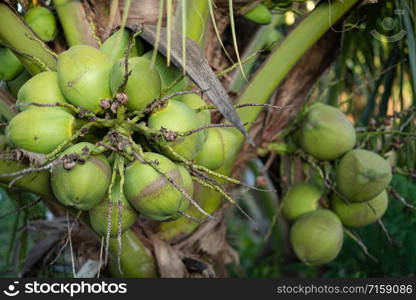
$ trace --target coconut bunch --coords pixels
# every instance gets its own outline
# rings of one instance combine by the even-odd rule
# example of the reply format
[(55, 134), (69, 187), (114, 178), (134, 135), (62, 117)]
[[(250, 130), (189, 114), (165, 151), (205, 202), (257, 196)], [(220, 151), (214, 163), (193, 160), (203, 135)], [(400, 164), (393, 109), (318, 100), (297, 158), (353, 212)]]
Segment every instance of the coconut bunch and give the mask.
[[(167, 66), (164, 57), (158, 54), (153, 58), (153, 50), (145, 48), (139, 37), (124, 29), (114, 32), (98, 49), (83, 45), (74, 46), (59, 54), (56, 72), (50, 71), (37, 74), (25, 82), (17, 91), (17, 106), (20, 111), (9, 123), (6, 129), (8, 142), (12, 147), (41, 155), (42, 161), (30, 168), (2, 176), (18, 177), (34, 172), (49, 170), (51, 174), (50, 184), (57, 201), (75, 211), (88, 213), (92, 227), (99, 235), (119, 238), (124, 231), (134, 224), (139, 216), (158, 222), (171, 221), (183, 216), (198, 222), (213, 216), (203, 210), (193, 198), (195, 181), (218, 192), (231, 202), (235, 203), (219, 183), (217, 179), (240, 182), (214, 171), (228, 163), (236, 150), (233, 146), (236, 138), (233, 129), (227, 124), (211, 124), (210, 106), (200, 97), (200, 91), (190, 90), (192, 86), (180, 70), (173, 66)], [(200, 214), (195, 218), (188, 214), (189, 205), (195, 206)]]
[[(292, 223), (290, 234), (291, 243), (297, 257), (306, 264), (312, 266), (325, 264), (336, 258), (342, 247), (344, 231), (342, 227), (353, 228), (363, 227), (377, 222), (387, 210), (388, 204), (388, 198), (387, 189), (392, 177), (391, 168), (387, 160), (374, 152), (363, 149), (354, 149), (356, 142), (356, 133), (354, 127), (345, 114), (333, 107), (318, 103), (311, 106), (303, 118), (297, 136), (298, 143), (319, 172), (312, 172), (311, 180), (291, 186), (284, 196), (282, 204), (282, 211), (287, 220)], [(318, 166), (326, 163), (330, 172), (324, 175)]]

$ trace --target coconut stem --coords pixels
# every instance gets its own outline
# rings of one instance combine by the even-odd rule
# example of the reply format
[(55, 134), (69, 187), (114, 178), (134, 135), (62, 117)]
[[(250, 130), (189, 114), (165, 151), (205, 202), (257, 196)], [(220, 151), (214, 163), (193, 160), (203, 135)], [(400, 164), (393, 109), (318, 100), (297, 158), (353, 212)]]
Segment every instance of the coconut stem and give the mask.
[(25, 67), (31, 74), (35, 74), (45, 70), (46, 69), (55, 70), (57, 61), (55, 53), (48, 48), (24, 22), (15, 10), (4, 1), (0, 1), (0, 40), (7, 46), (13, 49), (19, 59), (23, 63)]
[(100, 43), (94, 31), (95, 29), (92, 23), (89, 22), (86, 12), (83, 5), (84, 5), (82, 1), (70, 0), (53, 0), (54, 5), (56, 9), (60, 22), (64, 30), (64, 33), (69, 46), (79, 45), (80, 44), (89, 45), (98, 48)]
[(209, 14), (209, 2), (206, 0), (185, 0), (186, 12), (186, 24), (185, 22), (186, 30), (186, 36), (196, 42), (202, 49), (204, 46), (206, 38), (207, 24)]

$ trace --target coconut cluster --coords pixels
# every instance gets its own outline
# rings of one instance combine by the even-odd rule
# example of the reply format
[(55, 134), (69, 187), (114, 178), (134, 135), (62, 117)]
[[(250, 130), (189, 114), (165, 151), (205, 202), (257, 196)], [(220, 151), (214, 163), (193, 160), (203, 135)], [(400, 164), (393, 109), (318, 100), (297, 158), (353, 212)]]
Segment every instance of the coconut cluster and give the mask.
[[(179, 69), (167, 65), (164, 57), (158, 54), (153, 65), (152, 60), (153, 50), (145, 48), (144, 44), (128, 30), (119, 30), (109, 37), (98, 49), (83, 45), (74, 46), (59, 54), (56, 71), (48, 71), (37, 74), (26, 81), (19, 89), (17, 95), (17, 106), (20, 112), (9, 122), (6, 133), (9, 142), (13, 147), (44, 155), (45, 161), (42, 165), (50, 165), (51, 179), (50, 183), (55, 197), (61, 204), (76, 210), (88, 212), (93, 229), (99, 234), (114, 237), (123, 232), (135, 223), (139, 215), (154, 221), (171, 221), (185, 215), (194, 194), (194, 178), (208, 178), (211, 172), (225, 165), (233, 156), (235, 137), (230, 128), (210, 127), (211, 116), (206, 103), (198, 94), (176, 92), (188, 90), (192, 87)], [(34, 12), (26, 20), (31, 23)]]
[(335, 183), (335, 187), (331, 188), (320, 178), (296, 184), (290, 187), (284, 196), (282, 211), (287, 220), (292, 223), (290, 234), (290, 238), (293, 249), (298, 258), (306, 264), (312, 266), (325, 264), (336, 258), (342, 248), (343, 234), (343, 227), (357, 228), (377, 222), (387, 210), (388, 204), (388, 195), (386, 191), (392, 177), (391, 167), (387, 161), (377, 153), (363, 149), (354, 149), (356, 142), (356, 135), (354, 127), (345, 114), (333, 107), (319, 103), (312, 105), (306, 113), (303, 119), (297, 136), (298, 142), (304, 152), (311, 156), (317, 161), (325, 162), (332, 167), (329, 176)]

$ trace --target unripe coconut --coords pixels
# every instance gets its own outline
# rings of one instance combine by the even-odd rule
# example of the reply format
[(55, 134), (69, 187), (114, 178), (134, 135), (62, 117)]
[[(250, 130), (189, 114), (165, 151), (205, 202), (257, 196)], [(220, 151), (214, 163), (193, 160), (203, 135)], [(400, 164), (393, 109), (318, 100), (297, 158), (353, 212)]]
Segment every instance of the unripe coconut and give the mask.
[[(128, 97), (127, 108), (132, 111), (139, 111), (143, 109), (154, 100), (160, 97), (161, 89), (161, 81), (159, 73), (156, 69), (151, 67), (151, 62), (145, 58), (139, 57), (135, 57), (128, 60), (128, 69), (131, 73), (125, 87), (125, 91)], [(125, 68), (125, 62), (123, 58), (113, 65), (110, 80), (111, 91), (115, 94), (124, 80)]]
[[(33, 103), (48, 104), (63, 103), (67, 103), (65, 98), (60, 89), (58, 81), (58, 76), (56, 72), (49, 71), (45, 72), (39, 73), (27, 81), (20, 89), (17, 95), (17, 104), (19, 105)], [(23, 111), (36, 106), (22, 106), (18, 108)]]
[(11, 120), (7, 128), (7, 136), (14, 146), (33, 152), (42, 153), (48, 153), (52, 151), (58, 146), (73, 135), (75, 126), (75, 118), (69, 113), (59, 108), (51, 107), (34, 107), (18, 114)]
[(246, 12), (243, 16), (247, 19), (256, 23), (261, 24), (268, 24), (270, 23), (272, 19), (272, 15), (268, 8), (264, 5), (263, 4), (259, 4), (250, 10)]
[(391, 167), (387, 161), (376, 153), (365, 150), (356, 149), (347, 153), (341, 160), (336, 171), (336, 187), (339, 192), (349, 200), (358, 202), (367, 201), (379, 195), (389, 184), (392, 178)]
[[(174, 100), (170, 100), (165, 107), (155, 111), (149, 116), (148, 123), (149, 127), (153, 129), (160, 130), (162, 127), (169, 130), (179, 132), (186, 132), (200, 127), (200, 121), (195, 111), (185, 104), (179, 101)], [(204, 141), (204, 135), (202, 132), (198, 132), (185, 137), (179, 137), (175, 140), (168, 143), (173, 149), (177, 153), (189, 160), (192, 160), (200, 151)], [(161, 151), (170, 158), (176, 159), (173, 153), (162, 147)]]
[(320, 160), (334, 160), (353, 148), (356, 142), (356, 135), (354, 127), (344, 114), (339, 110), (330, 106), (322, 104), (318, 104), (311, 107), (302, 123), (300, 131), (300, 142), (303, 149), (311, 155)]
[(341, 220), (344, 225), (355, 228), (365, 226), (371, 224), (375, 222), (383, 216), (387, 209), (388, 205), (388, 195), (385, 190), (380, 194), (371, 200), (364, 202), (352, 202), (348, 203), (342, 199), (335, 195), (334, 196), (332, 202), (332, 208)]
[(109, 77), (113, 62), (111, 58), (99, 50), (93, 47), (84, 45), (77, 45), (70, 48), (66, 51), (59, 54), (57, 67), (59, 83), (61, 89), (66, 99), (71, 103), (75, 105), (92, 111), (95, 113), (101, 111), (100, 105), (101, 99), (112, 97), (109, 84)]
[(226, 128), (210, 128), (206, 129), (207, 133), (207, 139), (203, 145), (201, 150), (195, 158), (196, 163), (212, 170), (218, 169), (220, 167), (232, 157), (235, 149), (236, 141), (236, 136), (233, 134), (234, 133)]
[(319, 199), (323, 196), (324, 190), (316, 186), (308, 183), (301, 183), (292, 186), (287, 192), (284, 196), (283, 200), (283, 204), (282, 211), (286, 218), (290, 221), (294, 221), (304, 214), (318, 209), (319, 205)]
[(24, 17), (26, 23), (36, 34), (39, 38), (46, 42), (52, 41), (56, 37), (57, 33), (57, 26), (55, 17), (52, 12), (48, 9), (44, 7), (38, 7), (28, 10)]
[[(126, 52), (129, 46), (129, 42), (131, 34), (128, 30), (124, 29), (123, 30), (119, 30), (115, 32), (100, 46), (100, 50), (106, 54), (110, 57), (117, 61), (125, 56), (125, 52)], [(140, 55), (138, 50), (142, 48), (143, 46), (138, 38), (135, 42), (136, 44), (132, 46), (131, 51), (130, 49), (129, 57), (134, 57)]]
[(343, 228), (340, 220), (332, 211), (325, 209), (319, 209), (303, 215), (294, 223), (290, 231), (290, 238), (291, 244), (296, 255), (301, 261), (310, 266), (314, 266), (326, 264), (336, 258), (340, 251), (343, 243)]
[(118, 201), (121, 200), (121, 229), (120, 227), (122, 233), (129, 228), (136, 222), (138, 215), (136, 211), (132, 208), (130, 204), (125, 197), (124, 192), (120, 190), (120, 178), (117, 178), (113, 186), (112, 191), (112, 198), (106, 197), (99, 203), (89, 211), (89, 215), (90, 221), (92, 227), (96, 232), (102, 236), (106, 236), (107, 232), (108, 224), (108, 215), (110, 206), (109, 204), (111, 200), (112, 205), (112, 209), (110, 219), (111, 226), (110, 233), (110, 237), (116, 237), (118, 233), (119, 229), (119, 207)]
[[(176, 98), (174, 99), (180, 101), (186, 104), (191, 108), (195, 110), (205, 106), (207, 106), (207, 104), (199, 95), (195, 94), (187, 94)], [(209, 110), (204, 110), (199, 112), (198, 111), (197, 115), (201, 122), (201, 126), (205, 126), (211, 124), (211, 115)]]
[[(84, 163), (77, 162), (75, 166), (68, 170), (62, 165), (53, 166), (51, 174), (51, 183), (54, 195), (62, 205), (73, 207), (80, 210), (89, 210), (103, 200), (107, 192), (111, 179), (111, 168), (107, 158), (103, 155), (90, 155)], [(71, 147), (62, 152), (62, 156), (66, 154), (77, 154), (82, 157), (86, 152), (91, 152), (96, 148), (93, 144), (82, 142)]]
[[(169, 183), (167, 179), (150, 165), (135, 161), (125, 169), (125, 182), (124, 189), (126, 198), (135, 209), (148, 218), (157, 221), (165, 221), (178, 217), (179, 211), (183, 211), (188, 207), (189, 203), (183, 196), (173, 185)], [(148, 152), (144, 154), (144, 158), (149, 161), (157, 161), (160, 169), (178, 185), (184, 188), (183, 178), (181, 172), (176, 164), (167, 158), (157, 153)]]
[[(173, 65), (167, 66), (166, 58), (162, 55), (158, 53), (156, 57), (155, 63), (155, 67), (158, 71), (160, 75), (161, 79), (162, 86), (162, 90), (169, 88), (174, 82), (182, 77), (183, 73), (180, 69), (177, 68)], [(174, 88), (167, 90), (168, 94), (180, 91), (186, 90), (187, 84), (187, 80), (188, 79), (184, 78), (176, 84)], [(141, 56), (149, 60), (152, 60), (153, 51), (148, 52)]]
[(24, 67), (23, 65), (10, 49), (6, 48), (0, 48), (0, 80), (10, 81), (20, 74), (23, 71)]

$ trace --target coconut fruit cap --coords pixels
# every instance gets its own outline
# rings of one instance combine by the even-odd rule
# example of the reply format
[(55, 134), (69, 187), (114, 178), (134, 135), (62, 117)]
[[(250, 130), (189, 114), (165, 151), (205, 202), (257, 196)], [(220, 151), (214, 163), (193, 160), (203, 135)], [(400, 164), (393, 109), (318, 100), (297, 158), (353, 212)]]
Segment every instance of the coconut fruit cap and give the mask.
[[(177, 68), (173, 65), (167, 66), (166, 58), (162, 55), (158, 53), (156, 56), (155, 67), (158, 71), (160, 75), (161, 79), (161, 84), (162, 90), (168, 89), (174, 82), (182, 77), (183, 73)], [(175, 86), (167, 91), (169, 94), (180, 91), (186, 90), (187, 82), (186, 78), (181, 79)], [(153, 51), (149, 51), (140, 57), (150, 60), (152, 59)]]
[(324, 190), (314, 185), (307, 183), (300, 183), (291, 187), (284, 196), (283, 200), (283, 204), (282, 211), (286, 218), (290, 221), (294, 221), (304, 214), (311, 211), (318, 209), (319, 205), (319, 199), (323, 196)]
[[(107, 55), (115, 60), (120, 60), (118, 59), (124, 58), (125, 53), (129, 46), (129, 42), (131, 34), (127, 29), (120, 30), (115, 31), (100, 47), (100, 50)], [(133, 45), (130, 51), (129, 57), (134, 57), (140, 55), (138, 50), (142, 46)], [(140, 40), (137, 40), (136, 43), (140, 43)]]
[[(153, 129), (160, 130), (162, 127), (169, 130), (177, 132), (186, 132), (200, 127), (200, 121), (195, 111), (185, 104), (179, 101), (174, 100), (170, 100), (166, 106), (153, 112), (148, 119), (148, 126)], [(200, 131), (185, 137), (179, 137), (169, 143), (175, 152), (189, 160), (192, 160), (200, 151), (204, 143), (204, 133)], [(161, 151), (167, 156), (172, 159), (177, 159), (171, 151), (162, 147)]]
[(290, 238), (291, 244), (296, 255), (301, 261), (310, 266), (314, 266), (326, 264), (336, 258), (340, 251), (343, 243), (343, 228), (340, 220), (332, 211), (325, 209), (319, 209), (303, 215), (294, 223), (290, 231)]
[(16, 115), (10, 122), (7, 128), (7, 136), (14, 146), (33, 152), (42, 153), (49, 153), (66, 140), (70, 138), (74, 132), (75, 118), (69, 113), (59, 108), (51, 107), (34, 107)]
[(302, 123), (299, 137), (302, 148), (311, 155), (320, 160), (333, 160), (339, 157), (353, 148), (356, 142), (356, 135), (354, 127), (345, 115), (339, 110), (331, 106), (321, 104), (311, 106)]
[(101, 111), (100, 104), (101, 99), (110, 98), (111, 94), (109, 83), (109, 77), (113, 62), (111, 58), (99, 50), (93, 47), (84, 45), (77, 45), (71, 47), (66, 51), (59, 54), (57, 68), (59, 83), (62, 92), (69, 102), (77, 106), (90, 110), (95, 113)]
[[(25, 83), (23, 85), (20, 89), (17, 95), (17, 105), (23, 105), (33, 103), (46, 104), (67, 103), (65, 98), (60, 89), (58, 81), (58, 76), (56, 72), (49, 71), (40, 73), (34, 76)], [(19, 109), (23, 111), (34, 107), (36, 106), (20, 106)]]
[(332, 200), (332, 207), (333, 211), (337, 214), (343, 224), (349, 227), (355, 228), (365, 226), (374, 223), (382, 217), (386, 211), (388, 206), (388, 195), (385, 189), (384, 191), (374, 198), (368, 201), (364, 202), (352, 202), (348, 203), (342, 199), (335, 195)]
[(358, 202), (367, 201), (379, 195), (389, 184), (392, 178), (391, 167), (387, 161), (376, 153), (370, 151), (359, 149), (355, 149), (347, 153), (341, 160), (336, 171), (336, 187), (339, 192), (349, 200)]
[(24, 19), (27, 24), (37, 35), (41, 39), (46, 42), (52, 41), (56, 37), (57, 33), (57, 26), (55, 17), (52, 12), (48, 9), (44, 7), (37, 7), (28, 10), (26, 14), (24, 15)]
[[(111, 168), (107, 158), (103, 155), (90, 155), (84, 163), (77, 162), (73, 168), (66, 170), (63, 165), (53, 166), (51, 174), (51, 184), (53, 192), (59, 202), (66, 206), (73, 207), (80, 210), (89, 210), (103, 200), (107, 192), (111, 179)], [(83, 155), (94, 150), (95, 146), (87, 142), (83, 142), (74, 145), (62, 152), (62, 156), (68, 154), (74, 154)]]
[[(127, 106), (130, 111), (139, 111), (143, 109), (154, 100), (160, 97), (161, 89), (161, 83), (160, 76), (157, 70), (151, 66), (151, 62), (145, 58), (139, 57), (135, 57), (128, 59), (128, 69), (131, 73), (125, 87), (125, 91), (128, 97), (128, 101)], [(114, 65), (111, 72), (110, 81), (111, 91), (115, 94), (124, 80), (125, 68), (125, 62), (123, 58), (116, 63)]]
[[(148, 218), (157, 221), (165, 221), (177, 216), (182, 207), (184, 198), (180, 191), (176, 189), (173, 185), (169, 183), (165, 176), (161, 174), (149, 164), (143, 163), (136, 161), (126, 167), (125, 176), (125, 182), (124, 189), (126, 198), (136, 210)], [(166, 157), (157, 153), (150, 152), (146, 152), (143, 158), (149, 161), (157, 161), (159, 167), (166, 176), (170, 177), (174, 182), (183, 188), (183, 179), (180, 171), (177, 165)]]
[[(108, 228), (108, 221), (110, 221), (110, 237), (116, 237), (119, 230), (119, 213), (121, 216), (121, 233), (123, 233), (135, 223), (138, 218), (138, 214), (131, 206), (125, 197), (124, 192), (120, 190), (120, 178), (117, 177), (111, 192), (111, 197), (106, 197), (99, 203), (91, 209), (89, 211), (89, 217), (92, 228), (101, 236), (106, 236)], [(110, 219), (108, 217), (111, 202), (112, 204)], [(119, 206), (119, 200), (121, 203), (121, 213)]]
[(23, 65), (10, 49), (6, 48), (0, 48), (0, 80), (9, 81), (15, 78), (23, 71), (24, 67)]
[(199, 153), (195, 158), (195, 162), (199, 165), (201, 165), (209, 169), (214, 170), (219, 168), (222, 166), (232, 157), (235, 150), (236, 141), (236, 137), (233, 132), (225, 128), (210, 128), (206, 130), (207, 134), (207, 138), (201, 149)]

